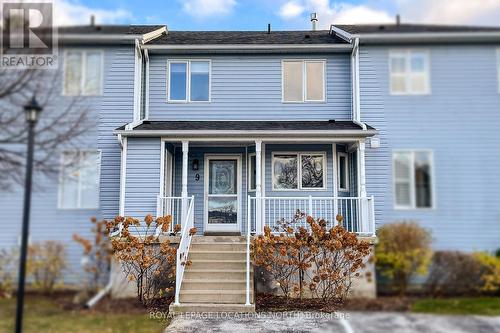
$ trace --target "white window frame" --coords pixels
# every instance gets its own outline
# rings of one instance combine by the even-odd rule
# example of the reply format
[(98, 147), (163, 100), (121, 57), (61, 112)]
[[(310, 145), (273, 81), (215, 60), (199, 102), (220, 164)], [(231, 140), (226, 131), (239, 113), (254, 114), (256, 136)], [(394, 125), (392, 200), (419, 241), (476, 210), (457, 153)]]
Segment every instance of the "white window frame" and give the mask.
[(247, 171), (248, 179), (247, 177), (248, 187), (248, 192), (255, 192), (256, 190), (256, 188), (252, 188), (251, 184), (252, 184), (251, 180), (253, 177), (252, 171), (251, 169), (252, 161), (252, 157), (256, 157), (256, 153), (248, 153), (248, 160)]
[(65, 165), (64, 154), (67, 153), (78, 153), (80, 162), (82, 152), (97, 152), (98, 156), (98, 170), (97, 174), (99, 182), (98, 181), (97, 192), (98, 196), (100, 196), (100, 187), (101, 167), (102, 151), (99, 149), (66, 149), (61, 152), (60, 159), (59, 181), (58, 184), (58, 201), (57, 206), (59, 210), (95, 210), (100, 208), (100, 199), (96, 207), (81, 207), (81, 187), (81, 182), (79, 178), (78, 191), (78, 201), (79, 205), (76, 207), (63, 207), (62, 203), (63, 191), (62, 187), (64, 179), (64, 169)]
[[(281, 64), (281, 91), (282, 103), (322, 103), (326, 102), (326, 91), (327, 93), (326, 84), (327, 81), (326, 76), (326, 59), (312, 59), (308, 60), (302, 59), (282, 59)], [(290, 101), (285, 100), (284, 95), (284, 85), (285, 81), (284, 74), (284, 66), (286, 62), (302, 62), (302, 97), (300, 100)], [(307, 99), (307, 75), (306, 64), (309, 63), (323, 63), (323, 99), (319, 100), (313, 100)]]
[[(349, 162), (349, 153), (339, 152), (337, 154), (337, 171), (338, 187), (338, 191), (345, 192), (349, 192), (350, 185)], [(346, 162), (345, 163), (345, 172), (346, 170), (345, 178), (345, 182), (346, 186), (347, 187), (343, 188), (339, 185), (341, 184), (340, 178), (341, 180), (340, 167), (340, 157), (344, 157)]]
[[(167, 76), (166, 80), (167, 84), (167, 103), (182, 103), (180, 104), (189, 103), (211, 103), (211, 91), (212, 67), (212, 63), (211, 59), (169, 59), (167, 62)], [(192, 101), (190, 92), (191, 84), (191, 62), (208, 62), (209, 66), (208, 75), (209, 73), (208, 96), (208, 101)], [(170, 69), (172, 63), (186, 63), (186, 74), (187, 76), (186, 81), (186, 99), (182, 100), (172, 100), (170, 97)]]
[[(434, 210), (436, 207), (435, 180), (436, 182), (434, 167), (434, 154), (433, 150), (425, 149), (394, 149), (392, 155), (392, 172), (393, 194), (393, 204), (395, 210)], [(430, 164), (429, 169), (431, 180), (431, 207), (416, 207), (416, 195), (415, 172), (415, 153), (424, 153), (429, 154), (429, 160)], [(403, 153), (410, 154), (410, 205), (403, 205), (397, 204), (396, 195), (396, 182), (395, 159), (395, 155)]]
[[(101, 96), (103, 93), (104, 86), (103, 88), (104, 80), (103, 81), (104, 73), (104, 54), (103, 50), (99, 49), (65, 49), (64, 52), (62, 85), (62, 96)], [(66, 77), (67, 63), (68, 53), (72, 52), (78, 52), (82, 54), (82, 75), (80, 85), (80, 94), (69, 94), (66, 90)], [(87, 57), (87, 53), (96, 53), (100, 53), (101, 60), (100, 69), (100, 91), (96, 94), (90, 94), (85, 92), (86, 71)]]
[[(323, 191), (327, 190), (327, 171), (328, 167), (327, 163), (326, 152), (323, 151), (319, 152), (315, 151), (307, 152), (309, 151), (295, 152), (285, 152), (273, 152), (271, 160), (271, 173), (272, 191), (280, 192), (297, 191)], [(276, 155), (297, 155), (297, 177), (298, 185), (296, 189), (279, 189), (275, 188), (274, 178), (274, 160)], [(302, 175), (301, 156), (305, 155), (321, 155), (323, 160), (323, 187), (319, 188), (311, 188), (302, 186)]]
[[(394, 49), (389, 51), (388, 63), (389, 79), (389, 90), (391, 95), (427, 95), (431, 94), (431, 80), (430, 75), (431, 71), (430, 66), (430, 51), (426, 49)], [(411, 87), (411, 79), (412, 75), (411, 68), (411, 57), (413, 52), (420, 53), (424, 55), (424, 63), (425, 69), (424, 73), (425, 77), (426, 87), (425, 91), (414, 91)], [(398, 57), (404, 57), (405, 61), (405, 65), (406, 70), (404, 74), (398, 74), (404, 76), (406, 89), (405, 92), (393, 91), (392, 83), (392, 79), (393, 75), (397, 75), (392, 73), (392, 59)]]
[(496, 55), (497, 73), (497, 85), (498, 93), (500, 93), (500, 48), (497, 48), (496, 51)]

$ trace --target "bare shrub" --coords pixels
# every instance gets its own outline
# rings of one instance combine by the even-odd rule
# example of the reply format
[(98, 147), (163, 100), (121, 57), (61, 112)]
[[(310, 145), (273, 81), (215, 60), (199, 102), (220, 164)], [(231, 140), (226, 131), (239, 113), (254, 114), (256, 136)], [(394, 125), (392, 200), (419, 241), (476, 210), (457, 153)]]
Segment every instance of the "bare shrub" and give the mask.
[(18, 268), (18, 251), (13, 248), (9, 250), (5, 249), (0, 249), (0, 298), (10, 298), (12, 295), (14, 290), (15, 280), (17, 276), (16, 272)]
[(428, 277), (425, 284), (428, 292), (436, 296), (450, 296), (475, 294), (479, 291), (481, 276), (481, 266), (477, 259), (471, 254), (455, 251), (439, 251), (434, 253)]
[(57, 241), (46, 241), (34, 243), (28, 247), (27, 274), (33, 281), (33, 287), (34, 287), (45, 293), (52, 293), (56, 285), (61, 279), (64, 271), (67, 267), (66, 253), (66, 249), (65, 245)]
[[(155, 232), (159, 228), (164, 232), (169, 231), (172, 220), (171, 216), (160, 217), (155, 220), (151, 215), (147, 215), (144, 219), (144, 223), (140, 223), (139, 219), (118, 217), (114, 221), (106, 223), (108, 232), (113, 231), (121, 222), (123, 226), (121, 237), (116, 237), (111, 240), (111, 244), (114, 256), (121, 264), (122, 270), (130, 281), (135, 281), (137, 290), (137, 297), (140, 302), (147, 306), (151, 305), (156, 299), (172, 291), (175, 283), (175, 272), (176, 248), (172, 246), (168, 240), (161, 242)], [(179, 232), (179, 227), (176, 225), (175, 232)]]
[[(303, 218), (303, 214), (298, 212), (294, 220), (287, 222), (282, 220), (275, 234), (267, 225), (262, 236), (255, 237), (252, 244), (254, 263), (268, 271), (273, 278), (278, 284), (286, 298), (293, 297), (303, 297), (306, 289), (313, 298), (319, 298), (326, 302), (334, 302), (343, 303), (350, 290), (353, 279), (359, 275), (358, 271), (365, 267), (364, 260), (370, 253), (370, 247), (367, 242), (359, 240), (355, 234), (347, 231), (339, 224), (327, 230), (327, 222), (322, 219), (316, 220), (311, 217), (307, 217), (308, 228), (301, 227), (297, 228), (292, 227), (296, 221)], [(343, 220), (339, 215), (338, 220)]]

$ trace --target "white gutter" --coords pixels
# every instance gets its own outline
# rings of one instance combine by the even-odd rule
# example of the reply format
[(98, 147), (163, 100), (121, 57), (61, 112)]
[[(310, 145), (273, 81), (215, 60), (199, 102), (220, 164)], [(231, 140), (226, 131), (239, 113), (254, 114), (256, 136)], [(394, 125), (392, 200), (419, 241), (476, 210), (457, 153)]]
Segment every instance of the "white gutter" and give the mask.
[(155, 44), (149, 45), (141, 45), (141, 49), (154, 50), (234, 50), (273, 50), (294, 49), (306, 51), (313, 50), (348, 50), (352, 49), (351, 44), (202, 44), (198, 45), (170, 44)]
[(353, 43), (353, 48), (351, 56), (352, 88), (352, 121), (359, 126), (365, 131), (367, 130), (367, 125), (361, 122), (360, 96), (360, 92), (359, 63), (359, 38), (354, 38)]
[(164, 34), (168, 34), (168, 31), (166, 26), (164, 26), (156, 30), (146, 33), (142, 36), (142, 41), (144, 44), (159, 37)]
[(351, 43), (353, 38), (351, 34), (333, 25), (330, 25), (330, 34), (337, 36), (349, 43)]
[(446, 33), (442, 32), (430, 33), (375, 33), (357, 34), (351, 35), (355, 38), (360, 38), (361, 42), (369, 44), (372, 43), (387, 43), (404, 42), (408, 43), (425, 42), (500, 42), (500, 31), (498, 32), (466, 32), (456, 33), (452, 32)]

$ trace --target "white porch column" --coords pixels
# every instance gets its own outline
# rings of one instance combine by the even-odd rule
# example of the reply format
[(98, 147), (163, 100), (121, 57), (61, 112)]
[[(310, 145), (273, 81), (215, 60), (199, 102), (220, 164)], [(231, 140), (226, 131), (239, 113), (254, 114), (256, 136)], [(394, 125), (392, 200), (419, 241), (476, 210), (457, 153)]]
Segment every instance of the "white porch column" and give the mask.
[(359, 196), (363, 197), (367, 197), (366, 188), (366, 183), (365, 162), (365, 142), (364, 140), (360, 140), (358, 144), (358, 150), (359, 168), (358, 172), (359, 176)]
[(188, 159), (189, 145), (189, 141), (182, 141), (182, 186), (181, 190), (182, 204), (181, 223), (185, 223), (185, 221), (187, 214), (187, 199), (188, 193), (187, 189), (188, 179)]
[(262, 220), (262, 203), (260, 198), (262, 197), (262, 188), (261, 179), (262, 169), (261, 171), (262, 165), (262, 141), (258, 140), (255, 142), (256, 164), (256, 217), (255, 215), (256, 221), (256, 234), (262, 233), (263, 231), (264, 224)]

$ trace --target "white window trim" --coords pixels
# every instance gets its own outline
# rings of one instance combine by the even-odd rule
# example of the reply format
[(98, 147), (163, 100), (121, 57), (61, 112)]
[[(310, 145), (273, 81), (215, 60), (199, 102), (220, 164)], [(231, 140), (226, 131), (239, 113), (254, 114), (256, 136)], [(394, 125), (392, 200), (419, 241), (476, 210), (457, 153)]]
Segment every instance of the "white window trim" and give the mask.
[[(336, 164), (337, 171), (338, 187), (338, 191), (343, 192), (349, 192), (350, 185), (349, 168), (349, 157), (348, 153), (340, 152), (338, 152), (337, 155), (337, 166)], [(346, 162), (346, 166), (345, 167), (346, 173), (345, 178), (346, 176), (345, 182), (346, 186), (347, 187), (343, 188), (340, 186), (341, 182), (340, 181), (341, 177), (340, 170), (339, 164), (340, 166), (340, 157), (344, 157)]]
[(252, 157), (256, 157), (256, 153), (248, 153), (248, 159), (247, 172), (248, 192), (255, 192), (256, 190), (256, 188), (252, 188), (251, 183), (251, 179), (253, 176), (251, 172)]
[[(327, 171), (328, 167), (327, 163), (326, 152), (322, 151), (321, 152), (313, 151), (309, 152), (309, 151), (294, 152), (296, 151), (290, 152), (285, 151), (283, 152), (273, 152), (271, 159), (271, 179), (272, 191), (280, 192), (299, 191), (327, 191)], [(295, 189), (279, 189), (275, 188), (274, 179), (274, 160), (276, 155), (297, 155), (297, 177), (298, 187)], [(305, 155), (321, 155), (323, 160), (323, 187), (319, 188), (310, 188), (302, 186), (302, 177), (301, 156)]]
[[(64, 52), (63, 66), (62, 79), (62, 96), (85, 96), (89, 97), (96, 96), (101, 96), (103, 93), (104, 86), (103, 88), (104, 80), (103, 81), (104, 73), (104, 54), (103, 50), (99, 49), (65, 49)], [(82, 55), (82, 75), (80, 85), (80, 94), (71, 94), (67, 93), (66, 88), (66, 81), (67, 59), (67, 54), (71, 52), (80, 52)], [(96, 52), (100, 53), (101, 58), (100, 71), (100, 91), (96, 94), (91, 94), (85, 93), (86, 68), (87, 58), (87, 53), (94, 53)]]
[(496, 55), (497, 73), (497, 83), (498, 93), (500, 93), (500, 48), (497, 48), (496, 51)]
[[(282, 59), (281, 64), (281, 93), (282, 103), (288, 104), (293, 103), (326, 103), (326, 91), (327, 93), (326, 85), (327, 81), (326, 77), (327, 73), (326, 68), (326, 59), (312, 59), (308, 60), (302, 59)], [(284, 95), (284, 66), (286, 62), (302, 62), (302, 74), (303, 72), (302, 81), (302, 98), (299, 100), (289, 101), (285, 100)], [(311, 100), (307, 99), (307, 75), (306, 64), (308, 63), (323, 63), (323, 99), (319, 100)]]
[[(393, 205), (395, 210), (417, 210), (421, 211), (430, 210), (435, 210), (437, 205), (436, 204), (436, 195), (435, 182), (436, 182), (434, 166), (434, 154), (433, 150), (427, 149), (394, 149), (392, 155), (392, 172), (393, 194)], [(415, 157), (415, 153), (428, 153), (429, 155), (430, 168), (431, 184), (431, 207), (416, 207), (416, 199), (415, 172), (415, 166), (414, 161)], [(394, 164), (396, 159), (394, 157), (396, 153), (409, 153), (411, 157), (410, 162), (410, 205), (398, 205), (396, 198), (396, 177)]]
[[(211, 103), (211, 92), (212, 84), (211, 86), (212, 72), (212, 63), (211, 59), (169, 59), (167, 62), (167, 76), (166, 80), (167, 86), (167, 103), (171, 103), (174, 104), (178, 103), (182, 104), (189, 103)], [(191, 62), (208, 62), (209, 66), (208, 75), (209, 73), (208, 97), (208, 101), (192, 101), (190, 96), (191, 80)], [(187, 74), (186, 83), (186, 99), (182, 100), (172, 100), (170, 97), (170, 69), (172, 63), (186, 63), (186, 76)]]
[[(430, 51), (427, 49), (393, 49), (389, 51), (388, 63), (389, 81), (389, 90), (391, 95), (413, 95), (417, 96), (422, 95), (431, 95), (431, 81), (430, 74), (431, 76), (430, 61)], [(421, 92), (410, 90), (411, 84), (411, 73), (410, 69), (411, 61), (411, 56), (412, 52), (416, 52), (424, 54), (424, 59), (425, 69), (426, 69), (424, 73), (426, 81), (426, 90)], [(402, 92), (393, 91), (392, 84), (392, 76), (394, 75), (392, 72), (392, 58), (396, 57), (397, 56), (404, 55), (406, 63), (406, 70), (404, 74), (399, 74), (404, 76), (406, 83), (406, 91)]]
[[(96, 207), (63, 207), (62, 202), (62, 198), (63, 194), (62, 192), (62, 188), (64, 173), (64, 154), (67, 153), (74, 152), (78, 153), (79, 161), (82, 153), (87, 152), (98, 152), (98, 169), (97, 173), (98, 179), (97, 193), (100, 197), (100, 188), (101, 168), (102, 150), (98, 149), (90, 149), (86, 148), (84, 149), (67, 149), (62, 151), (60, 157), (60, 165), (58, 185), (58, 201), (57, 206), (58, 210), (95, 210), (100, 208), (100, 199), (98, 199), (98, 203)], [(81, 183), (79, 178), (78, 202), (80, 203), (81, 200), (80, 195), (81, 190), (80, 187)]]

